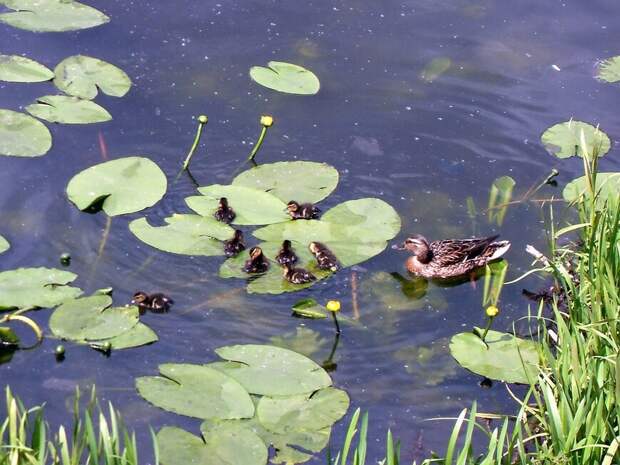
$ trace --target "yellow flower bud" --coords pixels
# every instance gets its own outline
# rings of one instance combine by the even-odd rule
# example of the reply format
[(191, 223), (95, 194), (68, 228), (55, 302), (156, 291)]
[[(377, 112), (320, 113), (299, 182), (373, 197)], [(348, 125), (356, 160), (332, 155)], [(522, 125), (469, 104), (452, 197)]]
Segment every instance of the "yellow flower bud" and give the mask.
[(262, 115), (260, 119), (260, 124), (264, 126), (265, 127), (270, 127), (272, 126), (274, 121), (272, 116), (266, 115)]
[(206, 124), (208, 121), (208, 117), (205, 115), (200, 115), (198, 118), (199, 123), (204, 124)]
[(327, 302), (326, 307), (327, 310), (334, 313), (340, 311), (341, 305), (339, 301), (337, 300), (331, 300)]
[(491, 305), (486, 308), (486, 312), (487, 316), (492, 317), (494, 317), (498, 315), (499, 314), (499, 310), (497, 306)]

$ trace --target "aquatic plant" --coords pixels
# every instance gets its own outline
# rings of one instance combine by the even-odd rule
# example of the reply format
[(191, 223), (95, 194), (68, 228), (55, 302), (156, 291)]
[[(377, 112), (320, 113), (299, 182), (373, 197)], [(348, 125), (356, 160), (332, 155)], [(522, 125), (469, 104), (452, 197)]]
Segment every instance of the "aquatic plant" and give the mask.
[(259, 66), (255, 66), (251, 68), (249, 73), (252, 80), (265, 87), (284, 93), (306, 95), (312, 95), (318, 93), (320, 86), (319, 80), (313, 72), (301, 66), (284, 62), (270, 61), (266, 67)]
[(111, 19), (97, 9), (73, 0), (47, 0), (43, 1), (23, 0), (1, 0), (0, 4), (14, 11), (11, 12), (0, 13), (0, 22), (22, 29), (34, 32), (57, 32), (72, 31), (95, 27), (106, 23)]
[(597, 78), (601, 80), (606, 82), (613, 83), (620, 81), (620, 56), (615, 56), (606, 59), (598, 63), (598, 67)]

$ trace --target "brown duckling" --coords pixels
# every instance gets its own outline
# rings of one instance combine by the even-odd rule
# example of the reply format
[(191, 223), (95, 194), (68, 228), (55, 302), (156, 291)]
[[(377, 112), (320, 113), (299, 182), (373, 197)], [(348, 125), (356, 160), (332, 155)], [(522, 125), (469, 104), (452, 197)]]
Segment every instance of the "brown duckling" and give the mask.
[(218, 203), (218, 207), (214, 214), (215, 219), (221, 222), (228, 224), (232, 222), (236, 216), (234, 210), (228, 205), (228, 201), (226, 197), (221, 197)]
[(224, 242), (224, 252), (227, 257), (233, 257), (237, 255), (245, 249), (243, 233), (241, 230), (237, 229), (234, 233), (234, 236), (230, 239)]
[(406, 250), (413, 254), (406, 262), (406, 266), (409, 272), (427, 278), (453, 278), (469, 274), (491, 262), (500, 258), (510, 247), (510, 241), (496, 241), (497, 235), (484, 238), (476, 238), (457, 240), (444, 240), (429, 242), (424, 236), (415, 235), (406, 239), (402, 245), (392, 247), (401, 250)]
[(287, 209), (289, 214), (293, 220), (300, 219), (318, 219), (320, 215), (320, 209), (311, 203), (305, 203), (301, 204), (293, 200), (287, 203)]
[(257, 246), (250, 249), (249, 254), (250, 258), (244, 263), (243, 271), (247, 273), (263, 273), (267, 271), (269, 267), (269, 262), (264, 255), (262, 249)]
[(275, 259), (276, 259), (277, 263), (283, 266), (296, 264), (295, 263), (299, 260), (293, 249), (291, 245), (291, 240), (283, 240), (282, 246)]
[(162, 293), (148, 294), (142, 291), (137, 291), (132, 298), (131, 304), (137, 306), (141, 314), (143, 314), (148, 310), (155, 313), (165, 313), (169, 311), (170, 307), (174, 302), (171, 298)]
[(311, 242), (309, 245), (309, 249), (316, 259), (318, 264), (319, 269), (324, 270), (328, 270), (334, 272), (340, 270), (340, 265), (336, 257), (332, 251), (328, 249), (325, 245), (319, 242)]
[(283, 277), (289, 282), (293, 284), (305, 284), (316, 280), (316, 277), (310, 272), (302, 268), (294, 268), (289, 264), (285, 264), (283, 271)]

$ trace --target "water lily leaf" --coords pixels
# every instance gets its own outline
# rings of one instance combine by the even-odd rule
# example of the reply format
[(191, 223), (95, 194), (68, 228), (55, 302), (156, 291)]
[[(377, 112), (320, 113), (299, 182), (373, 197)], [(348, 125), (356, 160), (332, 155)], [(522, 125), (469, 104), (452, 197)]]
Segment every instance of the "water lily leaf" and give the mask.
[(315, 299), (311, 298), (302, 299), (295, 303), (292, 307), (293, 313), (298, 316), (313, 319), (323, 319), (327, 318), (328, 314), (326, 308), (318, 303)]
[(110, 63), (89, 56), (75, 55), (65, 59), (58, 64), (54, 70), (55, 76), (54, 83), (58, 89), (67, 94), (84, 99), (94, 99), (98, 93), (98, 88), (105, 94), (117, 97), (122, 97), (130, 90), (131, 81), (128, 75), (121, 69)]
[(452, 337), (450, 344), (450, 352), (460, 365), (473, 372), (488, 378), (513, 383), (520, 383), (527, 384), (531, 381), (535, 382), (537, 378), (538, 368), (537, 369), (538, 359), (537, 344), (533, 341), (517, 338), (510, 334), (490, 330), (485, 338), (486, 344), (476, 335), (470, 332), (459, 333)]
[(0, 272), (0, 309), (34, 307), (48, 308), (56, 306), (66, 300), (76, 298), (82, 293), (81, 289), (67, 285), (77, 278), (77, 274), (57, 269), (39, 267), (41, 268), (22, 268)]
[(292, 431), (319, 430), (331, 426), (345, 415), (349, 406), (349, 398), (345, 391), (334, 388), (324, 388), (315, 393), (278, 398), (262, 397), (258, 403), (256, 413), (261, 424), (270, 431), (280, 434), (286, 434)]
[(215, 351), (220, 357), (231, 362), (237, 362), (230, 364), (216, 364), (215, 368), (238, 380), (250, 393), (255, 394), (273, 396), (284, 396), (311, 393), (319, 389), (330, 386), (332, 382), (327, 372), (312, 360), (298, 353), (285, 349), (268, 345), (247, 344), (221, 347)]
[(620, 56), (615, 56), (607, 59), (599, 63), (598, 68), (598, 72), (597, 77), (602, 80), (611, 83), (620, 82)]
[[(597, 193), (596, 208), (601, 210), (610, 199), (614, 200), (618, 198), (618, 192), (620, 192), (620, 172), (599, 172), (596, 176), (596, 181), (595, 192)], [(563, 191), (563, 197), (568, 202), (574, 202), (584, 195), (588, 192), (588, 188), (585, 176), (583, 176), (573, 180), (566, 185)]]
[(251, 418), (254, 414), (255, 409), (249, 394), (239, 382), (221, 371), (205, 366), (186, 364), (163, 364), (159, 366), (160, 376), (151, 376), (136, 378), (136, 386), (139, 394), (149, 402), (160, 408), (179, 414), (202, 419), (214, 418), (219, 419), (228, 419)]
[(424, 68), (420, 74), (420, 78), (425, 81), (430, 83), (434, 81), (447, 71), (448, 71), (452, 64), (452, 61), (447, 57), (438, 57), (430, 61)]
[(19, 345), (19, 338), (10, 327), (0, 327), (0, 350), (7, 350), (7, 347)]
[(610, 140), (606, 133), (596, 127), (584, 122), (572, 120), (566, 122), (560, 123), (550, 127), (541, 135), (541, 141), (549, 153), (559, 158), (568, 158), (574, 156), (582, 156), (580, 144), (581, 134), (583, 131), (586, 144), (589, 150), (596, 149), (598, 156), (603, 156), (610, 150), (611, 144)]
[(261, 190), (235, 185), (220, 185), (219, 184), (199, 188), (200, 196), (190, 196), (185, 199), (188, 206), (198, 214), (207, 217), (212, 217), (218, 206), (219, 198), (227, 197), (230, 207), (235, 211), (236, 216), (233, 223), (240, 225), (264, 225), (291, 220), (286, 211), (286, 204), (273, 195)]
[(8, 241), (2, 236), (0, 236), (0, 253), (2, 253), (6, 251), (10, 248), (10, 245)]
[(31, 59), (16, 55), (4, 55), (0, 54), (0, 80), (11, 82), (41, 82), (50, 80), (54, 78), (54, 73), (45, 66)]
[(69, 182), (66, 189), (69, 200), (81, 210), (85, 210), (101, 204), (102, 210), (110, 216), (137, 212), (153, 205), (159, 201), (165, 193), (167, 188), (167, 181), (166, 177), (157, 164), (147, 158), (136, 156), (131, 156), (101, 163), (82, 171), (73, 177)]
[(284, 62), (272, 61), (268, 63), (268, 67), (255, 66), (250, 69), (250, 77), (256, 82), (261, 85), (274, 90), (285, 93), (308, 95), (312, 95), (318, 93), (320, 86), (320, 81), (314, 73), (307, 69), (301, 66)]
[(66, 0), (0, 0), (0, 4), (15, 11), (0, 14), (0, 21), (17, 28), (23, 29), (34, 32), (60, 32), (84, 29), (94, 27), (108, 22), (110, 18), (98, 10), (76, 1)]
[(48, 152), (52, 145), (52, 137), (50, 132), (44, 124), (32, 117), (28, 115), (10, 110), (0, 109), (0, 155), (16, 156), (21, 157), (34, 157), (41, 156)]
[(389, 240), (395, 237), (401, 229), (401, 221), (399, 216), (392, 206), (382, 200), (375, 198), (363, 198), (344, 202), (330, 209), (322, 216), (321, 220), (328, 223), (344, 225), (372, 232), (372, 237), (368, 233), (364, 231), (362, 242), (371, 242), (381, 240)]
[(224, 255), (222, 240), (233, 237), (234, 231), (231, 227), (212, 218), (195, 215), (182, 215), (176, 214), (171, 217), (164, 219), (169, 225), (156, 227), (149, 224), (145, 217), (132, 221), (129, 226), (132, 233), (142, 241), (157, 249), (172, 253), (191, 255), (212, 256)]
[(278, 336), (274, 336), (269, 339), (273, 345), (291, 350), (309, 357), (328, 348), (329, 341), (321, 336), (318, 332), (305, 326), (297, 326), (294, 331)]
[(333, 167), (324, 163), (320, 163), (305, 161), (295, 161), (291, 162), (282, 162), (260, 165), (239, 174), (233, 181), (233, 185), (248, 187), (265, 191), (277, 197), (285, 203), (294, 200), (302, 203), (307, 202), (316, 203), (330, 195), (337, 186), (339, 178), (338, 171)]
[(57, 95), (49, 95), (38, 98), (36, 103), (27, 106), (26, 109), (32, 115), (52, 123), (77, 124), (86, 124), (103, 122), (111, 120), (112, 116), (105, 109), (94, 102), (73, 97)]
[(113, 350), (118, 350), (138, 347), (150, 344), (158, 341), (158, 335), (149, 327), (139, 321), (134, 327), (123, 333), (107, 340), (110, 343)]

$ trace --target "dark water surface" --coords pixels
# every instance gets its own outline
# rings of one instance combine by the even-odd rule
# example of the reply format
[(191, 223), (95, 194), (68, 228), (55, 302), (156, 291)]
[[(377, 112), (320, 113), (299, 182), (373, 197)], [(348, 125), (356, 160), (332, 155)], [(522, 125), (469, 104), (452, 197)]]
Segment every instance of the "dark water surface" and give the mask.
[[(192, 170), (200, 185), (229, 182), (259, 133), (258, 117), (265, 112), (277, 119), (258, 158), (262, 162), (299, 159), (329, 162), (342, 173), (339, 186), (323, 205), (325, 209), (349, 199), (376, 195), (395, 207), (404, 222), (400, 240), (410, 231), (437, 238), (499, 233), (511, 241), (509, 280), (528, 269), (530, 261), (523, 251), (527, 242), (545, 248), (543, 212), (534, 204), (511, 207), (502, 227), (492, 226), (484, 215), (469, 219), (464, 201), (468, 195), (483, 209), (492, 180), (506, 174), (515, 178), (517, 196), (558, 166), (560, 187), (580, 172), (579, 160), (558, 162), (541, 147), (538, 136), (546, 127), (571, 117), (600, 124), (614, 141), (618, 134), (618, 87), (595, 81), (595, 61), (618, 53), (620, 1), (367, 1), (136, 1), (90, 1), (113, 19), (105, 26), (75, 33), (35, 34), (0, 25), (2, 54), (25, 54), (52, 67), (66, 56), (81, 53), (107, 60), (125, 69), (135, 86), (122, 100), (103, 96), (96, 99), (114, 115), (114, 121), (98, 125), (53, 127), (54, 147), (45, 157), (35, 159), (1, 158), (0, 163), (1, 232), (13, 247), (0, 257), (2, 270), (23, 266), (58, 266), (58, 256), (67, 250), (74, 257), (70, 270), (80, 275), (76, 283), (87, 292), (112, 285), (116, 304), (127, 303), (136, 289), (167, 292), (177, 302), (168, 315), (147, 315), (145, 321), (157, 331), (161, 341), (151, 346), (113, 353), (109, 359), (88, 348), (67, 344), (66, 362), (57, 365), (52, 352), (57, 342), (49, 338), (37, 350), (17, 352), (11, 362), (0, 366), (0, 385), (9, 384), (27, 405), (45, 402), (52, 421), (68, 420), (67, 408), (75, 385), (97, 385), (101, 399), (113, 401), (148, 448), (147, 426), (177, 425), (198, 433), (199, 422), (159, 410), (143, 401), (132, 388), (136, 376), (155, 374), (161, 362), (201, 363), (217, 359), (212, 349), (233, 343), (284, 343), (321, 363), (330, 353), (335, 332), (328, 321), (304, 321), (290, 317), (290, 307), (298, 298), (341, 299), (345, 315), (352, 316), (352, 280), (356, 281), (360, 324), (346, 325), (335, 358), (334, 382), (350, 394), (352, 405), (371, 412), (370, 457), (380, 457), (387, 427), (403, 440), (403, 454), (406, 461), (437, 448), (441, 453), (451, 421), (424, 421), (431, 417), (452, 416), (478, 399), (480, 411), (513, 413), (515, 407), (502, 384), (483, 391), (478, 385), (480, 378), (458, 367), (448, 354), (447, 343), (453, 334), (484, 323), (481, 281), (475, 290), (468, 284), (447, 288), (430, 284), (423, 296), (406, 296), (390, 272), (403, 272), (404, 256), (390, 249), (352, 272), (347, 270), (307, 291), (279, 296), (246, 295), (239, 280), (221, 280), (215, 275), (222, 259), (179, 256), (156, 251), (131, 236), (126, 225), (140, 214), (115, 217), (101, 258), (96, 259), (107, 217), (81, 213), (67, 201), (63, 188), (78, 171), (102, 161), (98, 134), (104, 138), (110, 158), (144, 154), (158, 163), (172, 181), (194, 136), (196, 115), (206, 113), (211, 119)], [(322, 91), (313, 98), (278, 94), (250, 82), (247, 69), (273, 60), (294, 62), (310, 68), (321, 78)], [(20, 110), (38, 96), (56, 92), (51, 83), (29, 85), (0, 84), (1, 107)], [(527, 303), (520, 295), (522, 286), (538, 287), (542, 282), (531, 280), (504, 288), (497, 328), (509, 329), (513, 319), (527, 314)], [(189, 212), (182, 199), (196, 191), (184, 176), (147, 215), (156, 225), (172, 212)], [(426, 68), (433, 59), (450, 60), (448, 70), (436, 77)], [(341, 444), (345, 421), (333, 428), (333, 443)], [(603, 170), (619, 169), (619, 163), (610, 157), (602, 162)], [(545, 187), (540, 196), (562, 195), (560, 188)], [(46, 326), (50, 311), (43, 309), (34, 316)], [(322, 455), (311, 463), (326, 463)]]

